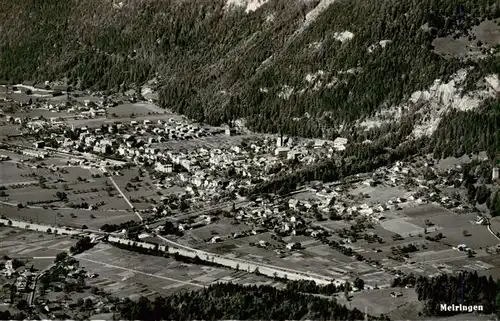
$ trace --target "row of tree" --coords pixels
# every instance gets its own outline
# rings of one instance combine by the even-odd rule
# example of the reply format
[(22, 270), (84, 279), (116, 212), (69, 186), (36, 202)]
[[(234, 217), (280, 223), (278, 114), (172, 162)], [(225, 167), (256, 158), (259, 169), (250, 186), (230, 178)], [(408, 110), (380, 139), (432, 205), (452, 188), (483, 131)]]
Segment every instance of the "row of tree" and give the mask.
[[(340, 292), (350, 291), (354, 288), (348, 283), (349, 282), (336, 285), (332, 283), (327, 285), (317, 285), (314, 281), (304, 280), (286, 280), (286, 290), (292, 292), (297, 292), (313, 294), (333, 295)], [(354, 280), (353, 285), (357, 290), (363, 290), (365, 285), (364, 280), (358, 277)]]

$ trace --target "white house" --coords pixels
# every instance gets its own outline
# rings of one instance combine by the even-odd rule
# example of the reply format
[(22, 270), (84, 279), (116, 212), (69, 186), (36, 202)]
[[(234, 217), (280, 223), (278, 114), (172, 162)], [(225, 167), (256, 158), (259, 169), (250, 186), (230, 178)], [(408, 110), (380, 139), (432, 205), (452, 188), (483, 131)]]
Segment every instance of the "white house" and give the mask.
[(334, 144), (334, 148), (338, 151), (344, 151), (346, 148), (345, 144), (346, 145), (348, 141), (346, 138), (337, 137), (334, 141), (333, 144)]

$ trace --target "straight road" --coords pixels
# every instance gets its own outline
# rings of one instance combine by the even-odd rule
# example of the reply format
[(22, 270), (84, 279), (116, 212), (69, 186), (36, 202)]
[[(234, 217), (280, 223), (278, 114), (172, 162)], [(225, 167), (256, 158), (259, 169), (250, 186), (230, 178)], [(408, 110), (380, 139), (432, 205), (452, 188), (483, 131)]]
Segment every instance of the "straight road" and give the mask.
[(109, 174), (108, 178), (122, 197), (133, 211), (135, 215), (139, 218), (141, 222), (144, 221), (143, 217), (136, 211), (134, 206), (120, 188), (111, 175), (107, 170), (105, 167), (101, 167), (101, 169), (104, 173), (108, 173)]

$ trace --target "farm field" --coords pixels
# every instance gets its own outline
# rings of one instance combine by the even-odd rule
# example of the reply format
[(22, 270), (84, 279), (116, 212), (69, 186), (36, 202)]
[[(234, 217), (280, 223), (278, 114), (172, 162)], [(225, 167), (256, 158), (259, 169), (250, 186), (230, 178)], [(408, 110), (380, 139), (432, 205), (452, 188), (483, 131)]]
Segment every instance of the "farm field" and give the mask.
[[(131, 117), (132, 115), (139, 116), (146, 116), (159, 113), (160, 114), (168, 114), (165, 110), (153, 104), (145, 102), (138, 103), (131, 103), (123, 104), (113, 107), (107, 109), (108, 115), (115, 115), (118, 117)], [(179, 120), (182, 117), (172, 114), (172, 118)]]
[[(16, 204), (19, 203), (36, 207), (41, 207), (54, 205), (59, 208), (68, 208), (72, 204), (79, 204), (86, 203), (90, 205), (103, 204), (99, 206), (99, 210), (118, 210), (125, 211), (129, 209), (126, 203), (117, 192), (112, 191), (110, 195), (102, 183), (85, 183), (76, 185), (64, 184), (57, 184), (53, 186), (60, 188), (42, 189), (35, 185), (36, 181), (25, 181), (21, 183), (30, 184), (20, 188), (15, 188), (11, 185), (6, 191), (7, 196), (2, 198), (3, 201)], [(57, 193), (64, 193), (66, 196), (66, 200), (62, 201), (57, 197)], [(66, 185), (67, 189), (61, 187)]]
[(216, 282), (230, 282), (242, 284), (271, 284), (279, 286), (279, 282), (243, 271), (235, 271), (223, 268), (197, 265), (178, 262), (172, 258), (168, 258), (146, 255), (119, 249), (108, 244), (100, 243), (96, 247), (75, 257), (80, 261), (80, 265), (90, 272), (97, 273), (98, 277), (88, 281), (92, 285), (99, 287), (106, 291), (121, 297), (135, 298), (141, 295), (151, 297), (170, 294), (180, 291), (195, 290)]
[[(43, 176), (48, 180), (57, 178), (57, 175), (53, 174), (50, 170), (42, 168), (32, 168), (31, 166), (23, 164), (24, 165), (18, 165), (12, 162), (8, 161), (1, 162), (0, 179), (0, 184), (22, 183), (21, 182), (37, 180), (33, 175)], [(1, 154), (5, 153), (0, 153)]]
[(21, 134), (21, 132), (18, 125), (11, 124), (7, 124), (5, 125), (1, 125), (0, 128), (0, 136), (2, 137), (13, 136)]
[(367, 186), (360, 183), (354, 184), (354, 188), (349, 190), (349, 194), (353, 195), (353, 196), (361, 194), (359, 193), (367, 194), (371, 197), (369, 197), (370, 202), (375, 202), (384, 203), (394, 198), (400, 197), (404, 197), (406, 193), (404, 189), (397, 187), (390, 186), (382, 184), (374, 187)]
[[(113, 175), (113, 179), (134, 206), (135, 207), (140, 210), (145, 209), (160, 201), (162, 196), (172, 194), (164, 189), (161, 190), (157, 189), (152, 180), (147, 173), (140, 177), (138, 168), (132, 168), (130, 169), (123, 169), (119, 171), (122, 175)], [(139, 181), (134, 181), (135, 177), (139, 178)], [(175, 189), (170, 192), (176, 192), (179, 191)]]
[[(232, 239), (232, 235), (236, 233), (240, 234), (245, 231), (252, 231), (252, 226), (244, 224), (232, 225), (231, 226), (230, 222), (225, 222), (221, 220), (206, 226), (201, 227), (186, 231), (184, 236), (179, 239), (181, 242), (184, 241), (189, 240), (189, 244), (195, 246), (202, 246), (208, 243), (211, 238), (215, 236), (218, 236), (222, 238), (229, 237), (228, 242), (235, 241), (236, 244), (239, 239)], [(218, 245), (214, 243), (215, 247)]]
[[(370, 243), (363, 239), (359, 239), (354, 243), (348, 245), (356, 252), (367, 258), (378, 260), (387, 269), (426, 275), (437, 275), (441, 273), (452, 273), (458, 270), (482, 271), (486, 274), (491, 273), (498, 273), (493, 264), (488, 263), (492, 256), (485, 252), (486, 248), (496, 246), (498, 240), (489, 233), (486, 226), (473, 224), (476, 219), (476, 214), (458, 214), (435, 205), (429, 204), (388, 213), (388, 219), (382, 221), (378, 224), (374, 224), (374, 228), (369, 228), (364, 232), (380, 236), (384, 243), (374, 242)], [(417, 246), (417, 251), (409, 254), (409, 259), (405, 262), (400, 262), (387, 258), (392, 255), (393, 247), (399, 247), (413, 245)], [(465, 244), (474, 250), (475, 254), (473, 258), (468, 258), (466, 252), (452, 249), (460, 244)], [(321, 225), (331, 226), (335, 230), (341, 229), (343, 224), (335, 222), (321, 222)], [(444, 238), (437, 242), (425, 239), (434, 236), (439, 233), (443, 233)], [(426, 235), (424, 229), (426, 223), (431, 223)], [(396, 234), (402, 235), (403, 239), (393, 239)]]
[[(59, 190), (55, 189), (42, 189), (37, 186), (28, 186), (20, 188), (15, 188), (11, 187), (6, 191), (8, 195), (4, 200), (11, 203), (21, 203), (24, 205), (26, 205), (28, 201), (31, 202), (41, 202), (53, 200), (56, 200), (55, 194)], [(29, 183), (29, 180), (25, 181)]]
[[(1, 173), (4, 177), (1, 184), (8, 188), (3, 196), (2, 201), (16, 204), (17, 203), (41, 207), (52, 205), (59, 207), (70, 207), (70, 204), (81, 204), (86, 203), (90, 205), (95, 205), (99, 204), (99, 210), (129, 210), (129, 207), (105, 176), (97, 169), (72, 166), (55, 167), (50, 169), (44, 168), (40, 168), (34, 169), (28, 166), (10, 163), (6, 163), (9, 169)], [(63, 193), (67, 196), (65, 200), (59, 200), (56, 193)], [(41, 188), (37, 186), (40, 179), (43, 179), (46, 188)], [(35, 170), (37, 176), (33, 176)]]
[[(29, 112), (31, 117), (42, 117), (48, 120), (51, 120), (52, 118), (56, 118), (63, 117), (61, 118), (69, 117), (73, 117), (76, 115), (63, 111), (59, 112), (53, 111), (46, 109), (31, 109)], [(12, 116), (17, 117), (23, 117), (27, 114), (26, 113), (18, 112), (13, 114), (12, 115)]]
[[(428, 235), (432, 236), (438, 233), (442, 233), (446, 238), (442, 242), (454, 246), (465, 243), (473, 249), (496, 245), (498, 241), (494, 236), (490, 234), (485, 226), (474, 224), (477, 217), (475, 214), (458, 214), (446, 209), (431, 204), (427, 204), (416, 207), (404, 209), (397, 212), (397, 217), (390, 219), (381, 221), (379, 227), (392, 233), (396, 233), (406, 237), (411, 236), (424, 236), (426, 222), (432, 225), (427, 227)], [(468, 231), (468, 236), (464, 236), (464, 231)], [(382, 233), (377, 232), (378, 235), (383, 236)]]
[(115, 211), (94, 211), (74, 209), (54, 209), (32, 208), (25, 208), (19, 209), (16, 207), (0, 204), (0, 213), (6, 217), (12, 219), (58, 226), (59, 225), (79, 228), (84, 225), (91, 229), (98, 229), (105, 224), (117, 224), (133, 220), (138, 220), (137, 216), (131, 212)]
[[(362, 311), (365, 311), (369, 314), (374, 315), (387, 314), (400, 308), (405, 305), (412, 304), (420, 305), (414, 289), (396, 288), (386, 288), (388, 289), (383, 289), (359, 292), (352, 295), (352, 300), (348, 303), (342, 295), (338, 295), (336, 298), (339, 303), (343, 303), (352, 308), (357, 308)], [(417, 317), (417, 312), (421, 309), (415, 309), (411, 315), (410, 314), (403, 317), (405, 319), (413, 319)], [(403, 296), (396, 298), (391, 297), (390, 293), (394, 291), (402, 292)]]
[(181, 141), (175, 140), (159, 143), (152, 144), (152, 147), (157, 148), (161, 150), (171, 150), (177, 152), (183, 150), (195, 150), (200, 148), (211, 149), (228, 149), (234, 146), (241, 144), (241, 141), (248, 137), (254, 137), (257, 135), (247, 135), (227, 136), (223, 134), (218, 134), (211, 136), (198, 138), (194, 138), (186, 140)]
[(120, 122), (127, 123), (133, 121), (141, 122), (145, 120), (149, 120), (155, 122), (160, 119), (166, 121), (171, 118), (178, 119), (179, 115), (172, 114), (167, 111), (165, 111), (162, 113), (153, 114), (149, 115), (147, 111), (145, 114), (131, 116), (131, 115), (126, 113), (122, 116), (117, 115), (117, 117), (109, 117), (113, 114), (109, 112), (112, 108), (109, 108), (108, 111), (108, 118), (103, 117), (99, 118), (87, 119), (68, 119), (64, 122), (69, 125), (73, 125), (78, 128), (79, 127), (85, 127), (92, 128), (99, 127), (103, 124), (107, 123)]
[[(328, 274), (335, 278), (341, 279), (347, 277), (347, 274), (355, 270), (365, 273), (372, 272), (373, 268), (369, 265), (365, 263), (359, 262), (350, 257), (348, 257), (331, 248), (312, 238), (303, 236), (289, 237), (284, 239), (285, 243), (290, 242), (300, 242), (305, 249), (297, 250), (290, 252), (286, 251), (281, 254), (276, 254), (275, 248), (279, 248), (283, 249), (284, 245), (271, 238), (271, 233), (268, 232), (260, 234), (247, 236), (235, 239), (230, 239), (212, 244), (201, 244), (196, 247), (205, 250), (243, 259), (286, 268), (293, 267), (295, 269), (321, 274)], [(198, 229), (189, 231), (190, 235), (194, 235), (200, 239), (210, 237), (213, 226), (208, 226), (201, 231), (197, 235)], [(258, 246), (259, 241), (266, 241), (267, 247)], [(230, 251), (230, 254), (224, 254)], [(249, 245), (253, 243), (256, 245)]]
[(61, 252), (68, 251), (71, 246), (75, 244), (77, 240), (73, 239), (68, 236), (58, 236), (44, 233), (6, 227), (0, 227), (0, 255), (9, 257), (13, 259), (15, 258), (25, 260), (27, 266), (32, 265), (37, 269), (43, 269), (52, 263), (56, 255)]
[[(445, 209), (437, 207), (433, 205), (429, 206), (426, 205), (422, 207), (422, 214), (418, 214), (418, 208), (404, 210), (403, 213), (411, 217), (410, 222), (416, 225), (424, 227), (426, 219), (434, 225), (429, 228), (437, 228), (438, 232), (442, 233), (445, 237), (444, 242), (454, 246), (465, 243), (468, 246), (474, 249), (497, 245), (498, 241), (494, 236), (489, 233), (486, 226), (474, 224), (477, 218), (476, 214), (457, 214)], [(464, 236), (464, 231), (468, 231), (468, 236)]]
[(493, 279), (500, 278), (500, 255), (492, 255), (490, 256), (481, 258), (481, 262), (483, 262), (487, 265), (491, 265), (491, 268), (487, 270), (482, 269), (478, 271), (478, 274), (483, 275), (492, 275)]

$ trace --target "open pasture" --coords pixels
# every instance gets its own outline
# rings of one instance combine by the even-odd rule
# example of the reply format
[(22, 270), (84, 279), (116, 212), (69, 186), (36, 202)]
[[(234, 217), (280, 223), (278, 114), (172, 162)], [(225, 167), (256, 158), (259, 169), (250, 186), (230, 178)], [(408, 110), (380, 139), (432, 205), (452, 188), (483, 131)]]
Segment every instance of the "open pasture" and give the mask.
[(252, 230), (251, 226), (245, 224), (231, 225), (230, 222), (218, 221), (209, 225), (190, 230), (185, 233), (187, 237), (188, 236), (198, 239), (202, 242), (214, 236), (218, 236), (222, 238), (229, 237), (229, 240), (231, 240), (234, 233), (239, 233)]
[(0, 213), (8, 218), (13, 219), (22, 220), (27, 222), (40, 223), (57, 226), (66, 226), (79, 228), (84, 225), (91, 229), (98, 229), (105, 224), (117, 224), (133, 220), (138, 220), (137, 216), (131, 212), (117, 211), (95, 211), (72, 209), (67, 208), (61, 209), (26, 208), (20, 209), (11, 206), (0, 204)]
[[(145, 102), (139, 102), (137, 103), (128, 103), (120, 105), (113, 107), (107, 109), (108, 115), (115, 115), (118, 117), (131, 117), (132, 115), (137, 116), (146, 116), (158, 113), (165, 114), (165, 110), (153, 104)], [(172, 117), (178, 120), (182, 117), (172, 115)]]
[[(438, 207), (433, 216), (417, 217), (410, 220), (413, 223), (424, 227), (427, 220), (434, 226), (429, 227), (428, 230), (437, 226), (439, 232), (443, 234), (445, 238), (442, 242), (455, 246), (459, 244), (465, 244), (474, 249), (495, 245), (499, 243), (497, 239), (489, 232), (486, 226), (475, 224), (476, 216), (475, 214), (457, 214), (442, 208), (440, 212)], [(430, 234), (433, 235), (437, 233), (435, 232)]]
[[(414, 289), (397, 288), (397, 289), (388, 288), (386, 289), (382, 289), (370, 291), (365, 291), (356, 293), (352, 296), (352, 300), (348, 303), (342, 295), (338, 295), (337, 299), (339, 303), (343, 303), (346, 304), (352, 308), (356, 308), (362, 311), (366, 311), (368, 314), (373, 315), (387, 314), (398, 309), (400, 307), (410, 303), (419, 303), (416, 293)], [(394, 299), (390, 294), (393, 290), (400, 292), (404, 295)], [(417, 317), (416, 313), (420, 310), (415, 310), (412, 319)], [(409, 319), (408, 315), (402, 319)]]
[(64, 251), (68, 251), (70, 247), (76, 243), (76, 239), (72, 239), (67, 236), (52, 235), (44, 233), (6, 227), (0, 227), (0, 256), (6, 256), (19, 259), (28, 260), (28, 266), (32, 264), (38, 269), (42, 269), (49, 265), (54, 259), (57, 254)]
[(229, 269), (184, 263), (179, 262), (174, 259), (141, 254), (119, 249), (107, 244), (100, 243), (94, 248), (76, 257), (87, 270), (99, 274), (97, 278), (88, 281), (92, 284), (121, 297), (129, 297), (137, 294), (154, 296), (158, 294), (165, 295), (187, 290), (195, 290), (216, 282), (231, 282), (245, 284), (255, 284), (261, 282), (268, 282), (269, 279), (242, 271), (233, 271)]
[(38, 179), (33, 174), (44, 177), (48, 180), (57, 178), (57, 176), (50, 172), (50, 170), (42, 168), (36, 168), (36, 166), (31, 166), (27, 164), (18, 164), (9, 161), (5, 161), (0, 164), (1, 168), (0, 173), (0, 185), (7, 184), (20, 183), (28, 181), (33, 181)]
[(391, 219), (386, 221), (382, 221), (380, 224), (383, 228), (392, 232), (400, 235), (404, 237), (414, 235), (420, 234), (424, 233), (424, 227), (413, 224), (408, 218), (399, 218)]
[[(344, 278), (346, 273), (354, 270), (354, 266), (350, 269), (345, 266), (354, 263), (360, 263), (351, 258), (346, 256), (333, 249), (323, 246), (317, 241), (311, 238), (301, 237), (293, 240), (298, 240), (305, 244), (304, 249), (291, 251), (285, 250), (284, 246), (286, 243), (281, 243), (271, 238), (271, 233), (267, 232), (262, 234), (253, 235), (209, 245), (205, 245), (203, 249), (208, 250), (212, 250), (217, 246), (231, 246), (231, 253), (225, 255), (286, 268), (292, 267), (298, 270), (311, 272), (321, 274), (329, 274), (336, 278)], [(320, 247), (320, 252), (324, 255), (319, 255), (313, 251), (308, 250), (309, 247)], [(260, 241), (265, 241), (267, 245), (264, 247), (258, 245)], [(275, 249), (281, 249), (285, 251), (279, 255)]]
[(399, 212), (404, 215), (413, 219), (427, 219), (434, 216), (450, 214), (449, 211), (439, 206), (432, 204), (424, 204), (416, 207), (406, 208)]
[(173, 140), (165, 142), (152, 144), (152, 147), (157, 148), (161, 150), (171, 150), (175, 151), (188, 150), (195, 150), (200, 148), (211, 149), (228, 149), (234, 146), (240, 145), (242, 140), (249, 137), (248, 135), (227, 136), (223, 134), (216, 134), (216, 135), (198, 138), (194, 138), (182, 141), (178, 140)]
[(18, 125), (10, 124), (11, 123), (6, 124), (2, 124), (1, 120), (0, 123), (0, 137), (3, 137), (20, 135), (21, 133)]
[[(58, 112), (54, 110), (43, 109), (39, 108), (40, 109), (33, 109), (29, 110), (29, 116), (34, 118), (37, 117), (42, 117), (49, 121), (53, 118), (57, 118), (62, 117), (62, 118), (69, 117), (73, 117), (76, 115), (66, 112), (67, 111), (62, 111)], [(12, 115), (12, 116), (17, 117), (24, 117), (26, 116), (26, 112), (17, 112), (13, 114)]]
[(406, 192), (404, 189), (397, 187), (393, 187), (382, 184), (374, 187), (364, 185), (363, 183), (357, 183), (354, 188), (349, 191), (349, 194), (356, 196), (360, 194), (360, 193), (367, 194), (370, 196), (368, 200), (371, 202), (385, 203), (391, 199), (398, 197), (404, 197)]
[[(56, 189), (42, 189), (37, 186), (27, 186), (20, 188), (9, 188), (6, 192), (8, 195), (6, 201), (10, 203), (20, 203), (26, 206), (28, 202), (33, 202), (37, 203), (48, 202), (57, 200), (57, 197), (55, 195), (58, 190)], [(56, 205), (61, 206), (65, 203), (59, 202), (55, 203), (50, 203)], [(41, 206), (45, 204), (40, 204), (36, 206)]]
[(492, 255), (485, 257), (480, 258), (480, 261), (491, 266), (491, 268), (487, 270), (478, 270), (478, 274), (483, 275), (491, 275), (495, 279), (500, 278), (500, 255), (496, 254), (497, 255)]

